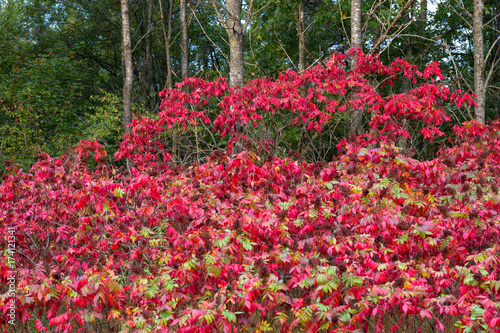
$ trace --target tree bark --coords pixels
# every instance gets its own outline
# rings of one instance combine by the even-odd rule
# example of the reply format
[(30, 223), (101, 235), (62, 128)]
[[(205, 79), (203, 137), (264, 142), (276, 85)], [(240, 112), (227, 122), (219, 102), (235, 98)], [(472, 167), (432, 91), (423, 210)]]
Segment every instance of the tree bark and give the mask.
[(351, 48), (360, 47), (362, 42), (361, 11), (361, 0), (351, 0)]
[(299, 72), (302, 73), (306, 70), (305, 49), (305, 34), (304, 11), (304, 1), (302, 0), (299, 4), (297, 10), (297, 15), (296, 19), (297, 25), (297, 30), (299, 42)]
[(485, 92), (484, 63), (484, 53), (483, 30), (483, 24), (484, 0), (474, 0), (473, 27), (474, 51), (474, 91), (475, 89), (477, 107), (475, 109), (475, 117), (478, 122), (484, 124), (485, 122)]
[[(132, 110), (133, 78), (132, 55), (132, 49), (130, 29), (129, 5), (128, 0), (121, 0), (121, 9), (122, 31), (122, 41), (121, 45), (123, 76), (123, 121), (125, 134), (131, 133), (131, 129), (128, 125), (132, 122)], [(129, 170), (132, 166), (131, 160), (127, 159), (126, 163)]]
[(182, 79), (188, 78), (188, 37), (188, 27), (186, 19), (186, 9), (187, 7), (186, 0), (180, 0), (180, 13), (181, 35), (182, 33), (181, 40), (181, 73)]
[[(361, 21), (361, 0), (351, 0), (351, 48), (362, 48)], [(358, 135), (362, 134), (362, 110), (358, 109), (351, 109), (350, 135)], [(357, 60), (356, 57), (352, 57), (351, 68), (354, 71), (356, 68), (356, 64)], [(357, 92), (353, 91), (353, 98), (356, 93)]]
[(147, 25), (146, 39), (145, 62), (145, 66), (146, 68), (145, 73), (145, 77), (143, 91), (143, 99), (146, 100), (147, 99), (150, 110), (153, 110), (154, 106), (154, 99), (152, 95), (154, 91), (154, 75), (153, 68), (152, 45), (152, 39), (153, 17), (153, 7), (152, 0), (148, 0)]
[(244, 85), (244, 31), (241, 22), (242, 0), (227, 0), (227, 15), (226, 28), (229, 40), (230, 54), (230, 75), (229, 84), (231, 88), (240, 87)]
[(127, 134), (131, 132), (131, 128), (127, 126), (132, 120), (132, 103), (133, 81), (132, 52), (131, 38), (130, 31), (129, 8), (128, 0), (121, 0), (121, 9), (122, 31), (122, 53), (123, 75), (123, 121), (125, 129), (125, 133)]
[[(411, 84), (410, 80), (406, 77), (402, 75), (402, 92), (404, 93), (408, 93), (411, 89)], [(411, 62), (412, 54), (412, 49), (411, 44), (407, 44), (406, 50), (405, 51), (404, 58), (407, 62)], [(398, 146), (404, 150), (406, 150), (408, 144), (407, 140), (408, 141), (406, 137), (402, 136), (398, 139)], [(407, 129), (407, 119), (402, 119), (401, 123), (402, 123), (403, 128)]]
[[(373, 32), (372, 44), (375, 48), (375, 46), (381, 35), (381, 30), (382, 28), (380, 24), (378, 23), (377, 23)], [(380, 49), (380, 45), (378, 45), (373, 51), (374, 55), (375, 54), (379, 53)]]
[(162, 26), (165, 42), (165, 47), (166, 65), (167, 69), (166, 78), (164, 89), (172, 88), (172, 75), (171, 54), (171, 43), (172, 27), (173, 5), (173, 0), (169, 0), (168, 15), (168, 20), (167, 27), (165, 27), (164, 12), (163, 14), (162, 1), (164, 0), (158, 0), (159, 4), (161, 20), (162, 22)]
[[(249, 0), (244, 26), (242, 23), (242, 0), (226, 0), (225, 13), (226, 11), (226, 20), (224, 20), (223, 15), (219, 8), (223, 4), (219, 3), (217, 4), (215, 0), (210, 0), (220, 23), (223, 25), (227, 33), (228, 37), (230, 51), (229, 68), (230, 66), (229, 84), (230, 88), (242, 87), (244, 84), (244, 36), (252, 15), (252, 12), (254, 0)], [(237, 140), (234, 145), (233, 154), (237, 154), (243, 150), (243, 146), (241, 140)], [(242, 134), (243, 132), (243, 127), (240, 121), (236, 121), (235, 126), (235, 135)]]
[[(407, 40), (405, 49), (404, 50), (404, 60), (410, 63), (412, 62), (412, 43), (411, 39)], [(403, 75), (401, 79), (403, 81), (401, 82), (402, 88), (402, 92), (406, 94), (411, 90), (411, 82), (407, 77)], [(402, 136), (398, 140), (398, 146), (405, 151), (408, 145), (408, 141), (406, 137)], [(414, 13), (414, 7), (408, 14), (403, 15), (403, 24), (408, 24), (411, 20)], [(407, 119), (403, 118), (401, 122), (403, 128), (407, 130)], [(422, 0), (426, 3), (426, 0)]]
[(222, 24), (227, 33), (229, 42), (230, 52), (229, 66), (230, 70), (229, 85), (231, 88), (240, 87), (244, 84), (244, 36), (249, 23), (253, 14), (253, 8), (254, 0), (249, 0), (244, 26), (242, 23), (242, 0), (226, 0), (225, 12), (227, 17), (224, 21), (224, 16), (219, 8), (223, 5), (215, 0), (210, 0), (220, 23)]
[[(305, 31), (304, 4), (304, 0), (301, 0), (296, 10), (295, 15), (297, 29), (299, 52), (299, 58), (298, 67), (299, 73), (304, 73), (306, 68), (305, 51)], [(297, 149), (301, 153), (304, 158), (309, 154), (310, 148), (307, 143), (307, 122), (302, 125), (300, 135), (298, 140)], [(306, 85), (302, 85), (299, 89), (299, 93), (302, 98), (305, 98), (307, 94), (307, 89)]]

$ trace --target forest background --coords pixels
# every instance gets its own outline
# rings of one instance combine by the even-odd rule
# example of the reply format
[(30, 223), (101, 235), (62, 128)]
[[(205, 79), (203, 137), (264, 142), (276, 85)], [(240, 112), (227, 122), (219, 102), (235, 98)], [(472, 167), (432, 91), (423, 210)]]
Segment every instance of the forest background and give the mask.
[[(344, 53), (354, 46), (360, 46), (365, 53), (379, 53), (382, 61), (388, 64), (399, 57), (423, 69), (430, 61), (438, 61), (445, 77), (443, 81), (452, 91), (461, 90), (466, 93), (476, 93), (479, 108), (446, 109), (453, 123), (458, 124), (476, 117), (481, 122), (498, 116), (500, 101), (500, 1), (444, 0), (374, 1), (288, 0), (284, 1), (152, 0), (119, 1), (115, 0), (77, 1), (55, 0), (0, 0), (0, 168), (4, 170), (4, 161), (11, 160), (26, 168), (33, 164), (41, 150), (57, 157), (81, 139), (97, 138), (112, 157), (125, 130), (123, 124), (131, 122), (131, 116), (145, 115), (152, 116), (159, 111), (160, 100), (158, 93), (189, 77), (213, 80), (219, 77), (228, 77), (230, 86), (239, 86), (257, 77), (275, 77), (282, 71), (289, 69), (299, 72), (325, 61), (334, 53)], [(282, 145), (274, 154), (286, 156), (287, 150), (297, 150), (311, 160), (327, 157), (333, 152), (320, 152), (315, 145), (334, 145), (352, 132), (352, 116), (347, 112), (333, 121), (328, 135), (304, 138), (303, 131), (289, 127), (285, 132), (272, 134)], [(168, 145), (173, 154), (173, 162), (187, 165), (195, 159), (202, 159), (215, 148), (226, 146), (221, 137), (209, 144), (194, 146), (194, 131), (168, 131)], [(132, 92), (125, 91), (127, 101), (133, 101), (131, 115), (124, 118), (123, 102), (126, 67), (123, 37), (124, 14), (129, 22), (132, 74)], [(414, 148), (418, 157), (430, 157), (435, 150), (432, 145), (417, 140), (404, 143), (406, 149)], [(402, 76), (396, 80), (389, 93), (400, 93), (412, 89), (411, 81)], [(360, 119), (359, 131), (369, 119)], [(352, 19), (353, 13), (361, 19), (359, 23)], [(201, 154), (194, 154), (193, 149), (201, 150)], [(122, 11), (125, 3), (129, 12)]]

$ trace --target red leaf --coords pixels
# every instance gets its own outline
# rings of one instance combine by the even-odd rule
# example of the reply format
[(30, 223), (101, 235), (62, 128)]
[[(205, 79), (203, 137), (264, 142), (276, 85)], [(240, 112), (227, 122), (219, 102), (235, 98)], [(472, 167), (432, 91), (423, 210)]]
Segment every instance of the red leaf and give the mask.
[(41, 323), (40, 319), (36, 319), (35, 322), (35, 326), (38, 332), (43, 331), (47, 331), (47, 328)]

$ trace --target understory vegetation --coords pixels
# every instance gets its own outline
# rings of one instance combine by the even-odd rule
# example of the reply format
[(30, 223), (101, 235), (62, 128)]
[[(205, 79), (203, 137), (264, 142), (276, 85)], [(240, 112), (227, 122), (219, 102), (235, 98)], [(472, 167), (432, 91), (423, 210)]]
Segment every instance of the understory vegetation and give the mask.
[[(14, 325), (9, 325), (7, 316), (0, 319), (3, 331), (108, 332), (381, 332), (391, 331), (498, 332), (500, 325), (500, 192), (500, 120), (484, 125), (472, 121), (451, 127), (447, 110), (473, 106), (472, 97), (439, 83), (441, 71), (435, 62), (421, 72), (401, 59), (387, 66), (355, 49), (347, 54), (336, 54), (324, 65), (319, 65), (299, 74), (288, 70), (275, 79), (257, 79), (238, 89), (230, 89), (224, 79), (209, 82), (190, 78), (174, 89), (163, 91), (161, 111), (155, 116), (135, 118), (116, 155), (111, 157), (96, 140), (84, 141), (57, 158), (44, 153), (28, 172), (9, 162), (0, 185), (1, 247), (15, 237), (15, 251), (6, 250), (0, 261), (3, 314), (9, 312), (8, 278), (15, 272), (16, 308)], [(362, 110), (371, 131), (336, 140), (335, 123), (344, 121), (353, 110)], [(189, 166), (174, 164), (171, 157), (181, 152), (183, 134), (195, 145)], [(401, 95), (389, 91), (393, 79), (402, 75), (414, 82), (415, 88)], [(299, 133), (296, 144), (307, 156), (280, 141), (281, 125)], [(416, 142), (435, 151), (416, 155), (407, 142)], [(130, 169), (113, 161), (129, 159)], [(323, 143), (313, 147), (305, 137)], [(374, 89), (375, 81), (388, 88)], [(357, 70), (348, 70), (354, 58)]]

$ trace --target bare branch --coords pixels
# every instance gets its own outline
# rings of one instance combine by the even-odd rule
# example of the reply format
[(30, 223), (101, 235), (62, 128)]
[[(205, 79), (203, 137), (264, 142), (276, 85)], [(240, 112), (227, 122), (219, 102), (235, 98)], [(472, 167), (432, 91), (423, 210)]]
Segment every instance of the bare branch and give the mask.
[(373, 55), (373, 54), (378, 47), (385, 41), (389, 35), (389, 33), (399, 20), (406, 12), (409, 8), (413, 2), (415, 0), (408, 0), (406, 4), (404, 6), (398, 13), (391, 23), (384, 32), (379, 38), (378, 40), (373, 46), (370, 52), (369, 51), (369, 55)]
[[(495, 56), (492, 61), (492, 64), (484, 83), (484, 88), (486, 91), (489, 82), (492, 76), (495, 71), (495, 69), (500, 63), (500, 59), (499, 54), (500, 48), (497, 48), (497, 50), (495, 54)], [(486, 62), (490, 55), (495, 45), (496, 44), (500, 41), (500, 37), (498, 37), (492, 45), (488, 52), (486, 56), (485, 61)]]
[(253, 15), (252, 10), (253, 10), (254, 0), (250, 0), (250, 3), (247, 12), (244, 26), (243, 27), (243, 34), (245, 34), (245, 33)]
[(288, 54), (282, 44), (277, 35), (276, 31), (274, 31), (275, 34), (278, 42), (283, 50), (285, 54), (291, 63), (293, 67), (293, 68), (297, 69), (297, 68), (293, 61)]
[[(196, 14), (192, 8), (190, 8), (194, 17), (205, 35), (210, 42), (215, 46), (215, 48), (219, 50), (219, 51), (226, 60), (227, 61), (229, 61), (229, 59), (227, 55), (220, 49), (218, 45), (214, 43), (212, 39), (209, 37), (200, 21), (199, 20)], [(213, 4), (213, 0), (211, 0), (212, 2)], [(221, 16), (222, 18), (222, 13)]]
[[(227, 29), (227, 25), (224, 20), (222, 13), (217, 6), (214, 0), (210, 0), (214, 9), (219, 22), (224, 28), (225, 29)], [(201, 24), (200, 25), (201, 27)]]

